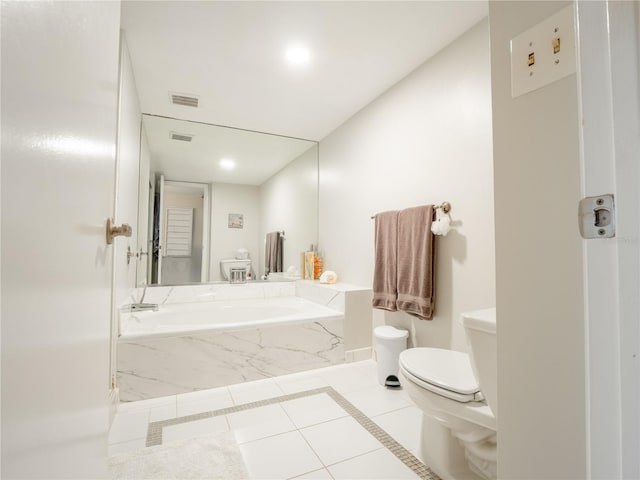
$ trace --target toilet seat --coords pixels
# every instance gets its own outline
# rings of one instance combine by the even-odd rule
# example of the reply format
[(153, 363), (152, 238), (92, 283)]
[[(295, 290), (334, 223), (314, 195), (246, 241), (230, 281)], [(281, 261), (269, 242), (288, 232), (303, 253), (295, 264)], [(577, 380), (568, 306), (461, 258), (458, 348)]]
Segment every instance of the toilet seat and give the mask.
[(473, 372), (468, 354), (449, 350), (427, 347), (407, 349), (401, 353), (399, 360), (400, 370), (414, 383), (434, 393), (461, 403), (476, 402), (485, 400)]

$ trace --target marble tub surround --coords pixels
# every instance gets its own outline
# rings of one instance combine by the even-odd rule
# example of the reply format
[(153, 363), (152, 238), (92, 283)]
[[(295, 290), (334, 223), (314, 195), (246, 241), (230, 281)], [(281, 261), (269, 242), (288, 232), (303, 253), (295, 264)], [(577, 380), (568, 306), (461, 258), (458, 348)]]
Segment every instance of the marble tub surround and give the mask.
[[(371, 358), (371, 290), (346, 283), (321, 284), (317, 281), (299, 281), (293, 282), (249, 282), (245, 284), (220, 284), (148, 287), (144, 303), (156, 303), (161, 307), (158, 312), (121, 313), (121, 335), (118, 341), (117, 378), (121, 400), (127, 402), (189, 392), (261, 379)], [(286, 312), (272, 322), (267, 321), (268, 316), (245, 319), (249, 323), (242, 325), (231, 318), (235, 307), (245, 312), (249, 309), (266, 312), (272, 307), (279, 307), (287, 302), (306, 303), (302, 310)], [(174, 312), (183, 325), (167, 325), (162, 316)]]
[(216, 387), (225, 386), (344, 363), (343, 319), (333, 319), (284, 325), (276, 325), (225, 332), (133, 340), (120, 340), (118, 344), (118, 383), (121, 401), (127, 402), (183, 393)]
[(372, 295), (372, 289), (342, 282), (331, 284), (322, 284), (317, 280), (300, 280), (295, 283), (295, 294), (300, 297), (342, 312), (344, 313), (344, 341), (347, 361), (359, 361), (372, 358), (372, 309), (371, 305)]

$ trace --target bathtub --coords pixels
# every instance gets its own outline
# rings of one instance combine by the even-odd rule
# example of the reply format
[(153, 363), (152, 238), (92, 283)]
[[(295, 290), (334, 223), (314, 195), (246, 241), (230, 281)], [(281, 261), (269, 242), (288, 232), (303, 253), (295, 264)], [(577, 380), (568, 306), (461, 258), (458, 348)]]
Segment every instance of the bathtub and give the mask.
[(161, 305), (157, 312), (121, 313), (117, 355), (117, 375), (121, 401), (134, 401), (228, 385), (344, 363), (343, 313), (296, 296), (240, 299)]

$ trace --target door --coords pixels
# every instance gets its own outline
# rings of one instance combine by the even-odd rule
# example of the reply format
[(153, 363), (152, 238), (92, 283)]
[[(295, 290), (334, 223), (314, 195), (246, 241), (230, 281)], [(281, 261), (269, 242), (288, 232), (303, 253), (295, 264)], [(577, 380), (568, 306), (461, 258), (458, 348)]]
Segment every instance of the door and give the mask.
[[(163, 195), (163, 212), (165, 219), (163, 224), (164, 234), (162, 238), (163, 245), (162, 282), (169, 285), (203, 282), (208, 280), (209, 236), (209, 184), (165, 180)], [(188, 219), (182, 215), (191, 215)]]
[(105, 243), (105, 222), (113, 214), (117, 105), (120, 2), (3, 2), (1, 35), (2, 55), (2, 167), (1, 335), (2, 478), (100, 478), (106, 476), (106, 449), (108, 428), (109, 350), (112, 267), (112, 247)]
[(640, 315), (640, 199), (638, 189), (640, 182), (640, 128), (638, 116), (640, 101), (638, 70), (638, 52), (639, 2), (577, 2), (579, 26), (582, 132), (583, 196), (596, 196), (608, 193), (615, 194), (615, 222), (616, 234), (615, 238), (585, 240), (585, 275), (587, 323), (588, 380), (589, 470), (591, 478), (640, 478), (640, 463), (637, 454), (640, 449), (640, 330), (638, 326)]

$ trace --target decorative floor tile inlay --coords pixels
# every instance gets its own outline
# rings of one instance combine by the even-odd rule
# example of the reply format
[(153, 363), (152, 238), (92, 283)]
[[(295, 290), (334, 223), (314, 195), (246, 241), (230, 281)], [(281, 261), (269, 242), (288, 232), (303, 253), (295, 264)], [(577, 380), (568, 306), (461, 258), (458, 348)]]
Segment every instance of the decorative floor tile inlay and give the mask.
[(161, 445), (163, 441), (163, 429), (167, 427), (248, 410), (320, 394), (326, 394), (338, 405), (342, 408), (368, 432), (405, 465), (423, 480), (441, 480), (435, 473), (362, 412), (331, 387), (323, 387), (259, 401), (247, 403), (231, 407), (149, 423), (146, 441), (146, 447)]

